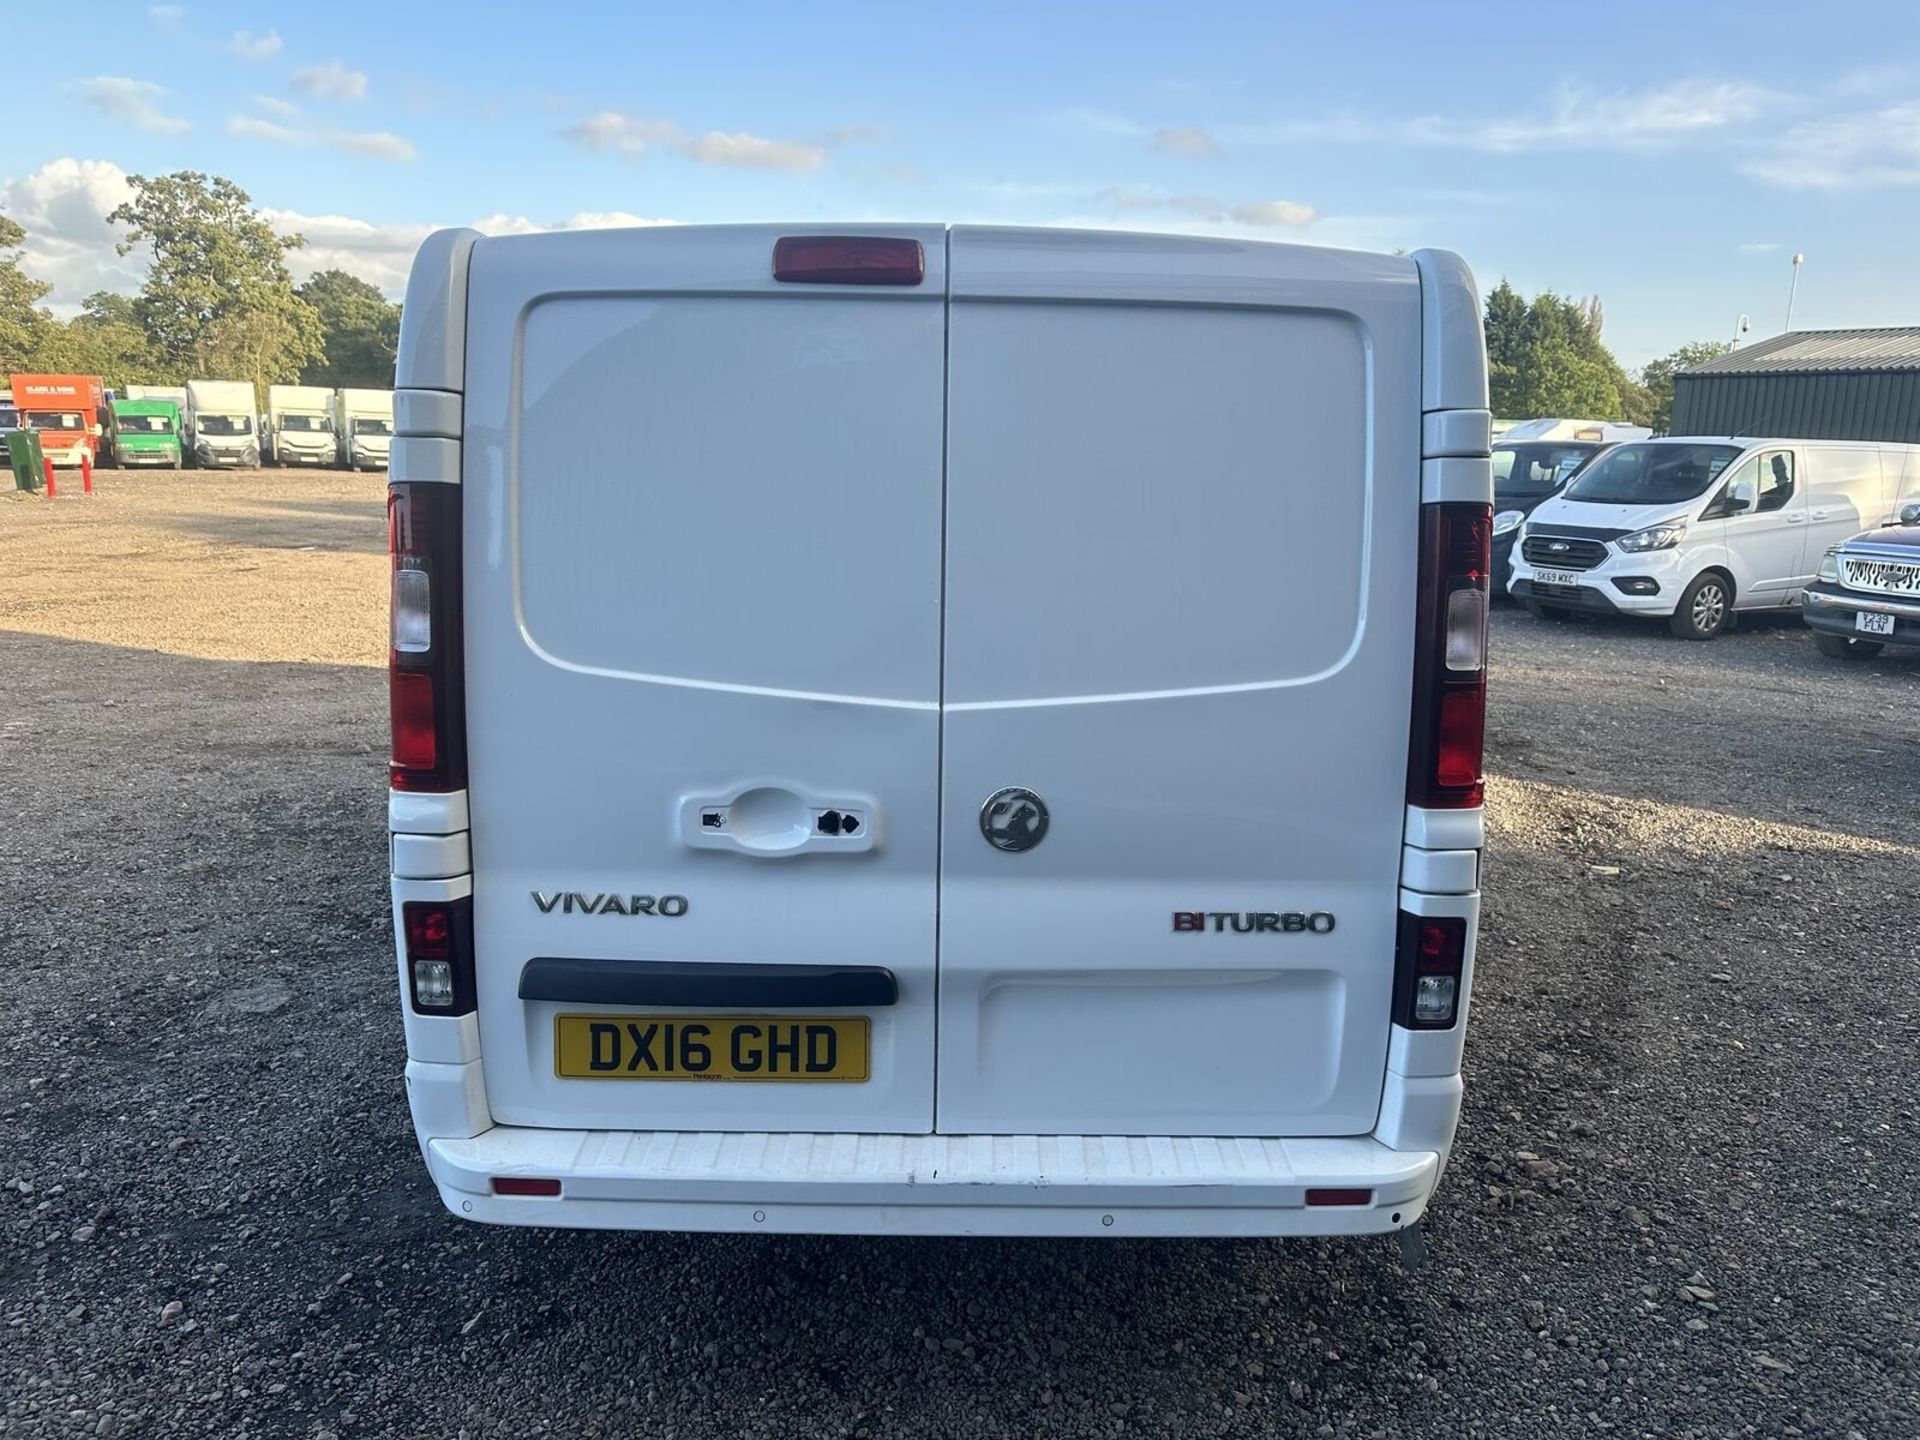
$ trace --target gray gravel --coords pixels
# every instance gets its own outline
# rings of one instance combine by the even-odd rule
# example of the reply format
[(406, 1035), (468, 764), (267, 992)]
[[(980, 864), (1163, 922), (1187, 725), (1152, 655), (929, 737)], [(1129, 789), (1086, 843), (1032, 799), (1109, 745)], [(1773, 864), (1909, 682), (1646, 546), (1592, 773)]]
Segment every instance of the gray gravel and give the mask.
[[(384, 880), (383, 675), (370, 663), (305, 663), (284, 634), (235, 659), (233, 591), (306, 542), (356, 549), (342, 516), (378, 526), (377, 485), (307, 511), (275, 507), (272, 527), (204, 525), (169, 565), (195, 567), (161, 649), (97, 615), (86, 638), (0, 587), (0, 797), (0, 970), (12, 985), (0, 1075), (0, 1434), (11, 1436), (740, 1435), (1863, 1435), (1920, 1434), (1920, 1155), (1911, 1067), (1920, 1028), (1920, 901), (1915, 900), (1919, 661), (1823, 661), (1798, 627), (1762, 624), (1702, 647), (1622, 623), (1555, 626), (1503, 611), (1495, 619), (1493, 835), (1461, 1140), (1429, 1225), (1433, 1262), (1410, 1279), (1387, 1244), (917, 1241), (574, 1234), (485, 1230), (445, 1217), (428, 1188), (407, 1124)], [(42, 522), (0, 505), (0, 565), (30, 565), (57, 532), (71, 566), (121, 544), (142, 503), (121, 493), (114, 517)], [(355, 614), (380, 601), (377, 535), (364, 557), (305, 571), (303, 604)], [(198, 493), (194, 513), (259, 508), (242, 479)]]

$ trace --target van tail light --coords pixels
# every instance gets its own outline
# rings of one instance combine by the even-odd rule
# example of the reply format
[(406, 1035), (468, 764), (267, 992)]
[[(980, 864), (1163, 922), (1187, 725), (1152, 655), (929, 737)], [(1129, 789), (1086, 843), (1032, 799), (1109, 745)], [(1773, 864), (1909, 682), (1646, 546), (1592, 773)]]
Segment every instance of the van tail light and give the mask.
[(900, 286), (918, 286), (925, 276), (924, 250), (919, 240), (889, 237), (813, 235), (781, 237), (774, 243), (773, 274), (776, 282)]
[(464, 788), (466, 781), (461, 583), (461, 493), (457, 484), (401, 482), (389, 486), (388, 511), (391, 565), (390, 672), (390, 713), (392, 733), (390, 785), (404, 791), (446, 792)]
[(1450, 1029), (1457, 1021), (1465, 955), (1467, 920), (1462, 917), (1417, 916), (1403, 911), (1400, 915), (1396, 950), (1394, 1024), (1417, 1030)]
[(1415, 673), (1407, 803), (1424, 808), (1472, 808), (1482, 805), (1488, 591), (1490, 567), (1491, 507), (1483, 504), (1446, 502), (1423, 506), (1419, 556)]
[(449, 900), (403, 901), (401, 909), (402, 941), (412, 1008), (418, 1014), (451, 1016), (472, 1013), (476, 1006), (471, 898), (461, 897)]

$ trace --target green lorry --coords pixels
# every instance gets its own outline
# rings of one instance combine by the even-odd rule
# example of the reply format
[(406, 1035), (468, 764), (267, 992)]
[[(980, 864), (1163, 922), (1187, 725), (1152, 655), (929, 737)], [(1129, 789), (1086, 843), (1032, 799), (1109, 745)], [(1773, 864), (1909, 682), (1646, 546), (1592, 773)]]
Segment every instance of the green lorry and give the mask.
[(163, 399), (116, 399), (111, 404), (115, 454), (121, 466), (164, 466), (178, 469), (182, 467), (181, 422), (180, 406), (174, 401)]

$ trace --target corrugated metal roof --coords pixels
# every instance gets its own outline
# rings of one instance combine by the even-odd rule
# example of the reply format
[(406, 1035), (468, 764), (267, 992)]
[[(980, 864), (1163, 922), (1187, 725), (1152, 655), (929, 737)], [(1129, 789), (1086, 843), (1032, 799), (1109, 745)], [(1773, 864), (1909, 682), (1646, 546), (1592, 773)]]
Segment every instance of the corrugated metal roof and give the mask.
[(1680, 373), (1701, 376), (1727, 373), (1784, 374), (1853, 371), (1920, 370), (1920, 327), (1889, 327), (1881, 328), (1790, 332), (1751, 344)]

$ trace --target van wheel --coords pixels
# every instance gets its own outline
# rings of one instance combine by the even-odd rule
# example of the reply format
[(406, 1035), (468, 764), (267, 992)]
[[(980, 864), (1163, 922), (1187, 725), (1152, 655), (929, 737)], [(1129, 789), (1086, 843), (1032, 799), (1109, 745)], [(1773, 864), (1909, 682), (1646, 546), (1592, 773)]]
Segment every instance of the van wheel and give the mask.
[(1860, 640), (1840, 635), (1817, 631), (1814, 635), (1815, 644), (1820, 653), (1829, 657), (1856, 660), (1867, 660), (1877, 656), (1884, 650), (1884, 642)]
[(1716, 637), (1727, 627), (1732, 611), (1731, 583), (1720, 572), (1708, 571), (1696, 577), (1683, 591), (1670, 622), (1671, 633), (1680, 638), (1704, 642)]
[(1567, 617), (1567, 612), (1557, 607), (1547, 607), (1534, 598), (1522, 598), (1519, 603), (1528, 615), (1537, 620), (1564, 621)]

